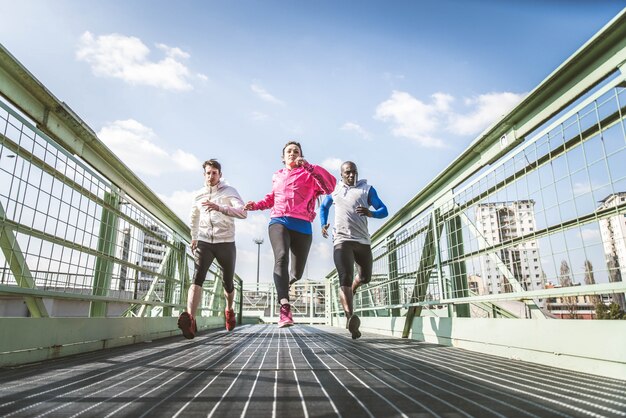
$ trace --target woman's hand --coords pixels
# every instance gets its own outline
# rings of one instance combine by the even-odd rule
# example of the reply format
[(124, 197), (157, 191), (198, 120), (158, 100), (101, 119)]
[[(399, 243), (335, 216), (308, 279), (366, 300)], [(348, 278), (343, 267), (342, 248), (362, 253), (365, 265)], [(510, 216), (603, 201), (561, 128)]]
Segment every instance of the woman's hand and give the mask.
[(303, 167), (307, 164), (308, 164), (307, 160), (302, 157), (297, 157), (291, 164), (291, 168), (302, 167)]

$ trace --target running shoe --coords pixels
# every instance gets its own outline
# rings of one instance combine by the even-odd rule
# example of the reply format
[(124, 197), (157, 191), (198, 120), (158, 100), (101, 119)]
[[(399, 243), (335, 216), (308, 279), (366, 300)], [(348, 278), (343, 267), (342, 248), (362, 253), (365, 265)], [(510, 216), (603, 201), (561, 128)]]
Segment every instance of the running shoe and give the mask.
[(281, 329), (283, 327), (288, 327), (293, 325), (293, 321), (290, 304), (282, 304), (280, 310), (280, 315), (278, 323), (278, 325)]
[(236, 324), (236, 317), (233, 309), (226, 309), (225, 311), (226, 325), (226, 330), (231, 331), (235, 328)]
[(360, 318), (355, 314), (354, 314), (349, 318), (348, 325), (348, 329), (352, 335), (352, 339), (357, 339), (361, 337), (361, 332), (359, 331), (360, 323)]
[(178, 328), (180, 328), (182, 332), (184, 337), (188, 339), (193, 339), (197, 331), (197, 327), (196, 322), (194, 317), (187, 312), (182, 312), (179, 317), (178, 322)]

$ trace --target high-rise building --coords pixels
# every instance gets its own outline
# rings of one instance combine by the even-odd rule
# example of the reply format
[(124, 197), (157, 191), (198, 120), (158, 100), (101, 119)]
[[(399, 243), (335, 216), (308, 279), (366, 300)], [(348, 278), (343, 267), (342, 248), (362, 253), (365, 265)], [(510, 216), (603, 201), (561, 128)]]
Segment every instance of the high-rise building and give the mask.
[[(154, 272), (158, 271), (165, 256), (167, 246), (160, 240), (167, 241), (167, 235), (165, 231), (157, 225), (151, 224), (145, 224), (146, 228), (150, 231), (149, 233), (132, 225), (127, 225), (121, 232), (118, 237), (117, 253), (116, 257), (122, 260), (144, 268)], [(116, 288), (122, 291), (136, 292), (138, 297), (147, 290), (152, 282), (154, 275), (143, 272), (134, 272), (126, 265), (117, 265), (117, 272), (114, 272), (114, 277), (120, 277)]]
[[(601, 235), (607, 264), (609, 279), (610, 282), (621, 282), (626, 275), (626, 214), (617, 212), (615, 215), (600, 220), (599, 222)], [(620, 192), (609, 195), (601, 201), (598, 210), (616, 208), (626, 202), (626, 192)], [(612, 300), (619, 305), (622, 310), (626, 310), (626, 300), (623, 293), (617, 293), (612, 295)]]
[[(494, 253), (483, 257), (481, 261), (481, 280), (475, 283), (477, 294), (509, 293), (513, 291), (514, 287), (508, 277), (512, 276), (524, 290), (544, 289), (544, 282), (537, 243), (534, 239), (501, 249)], [(518, 201), (487, 203), (476, 205), (476, 225), (478, 233), (482, 235), (478, 247), (483, 248), (498, 244), (533, 232), (535, 229), (534, 200), (519, 200)]]
[[(156, 273), (159, 269), (166, 253), (166, 246), (162, 241), (167, 241), (167, 236), (164, 230), (156, 225), (152, 224), (147, 226), (151, 233), (143, 233), (142, 248), (141, 255), (141, 263), (142, 267), (146, 268)], [(145, 273), (140, 273), (140, 290), (147, 290), (155, 276)]]
[[(128, 227), (123, 229), (121, 239), (120, 245), (118, 247), (118, 251), (122, 254), (119, 254), (119, 258), (125, 261), (129, 261), (130, 255), (131, 237), (130, 233), (131, 229)], [(126, 288), (128, 277), (128, 265), (120, 265), (119, 282), (119, 290), (122, 291), (126, 290)]]

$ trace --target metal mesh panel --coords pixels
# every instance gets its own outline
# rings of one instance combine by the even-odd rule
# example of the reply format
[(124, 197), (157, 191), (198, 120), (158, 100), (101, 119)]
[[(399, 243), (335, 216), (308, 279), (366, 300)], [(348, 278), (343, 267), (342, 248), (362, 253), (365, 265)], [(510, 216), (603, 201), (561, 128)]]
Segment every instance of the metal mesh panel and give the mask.
[[(363, 315), (403, 315), (411, 305), (428, 309), (421, 314), (449, 315), (445, 305), (460, 307), (466, 301), (472, 303), (470, 316), (527, 317), (536, 314), (558, 318), (593, 318), (597, 304), (614, 302), (626, 311), (622, 278), (626, 272), (626, 164), (626, 138), (624, 122), (625, 91), (623, 74), (616, 72), (565, 107), (545, 123), (534, 127), (529, 134), (516, 140), (517, 145), (487, 165), (453, 182), (449, 189), (441, 192), (432, 205), (412, 218), (405, 219), (403, 228), (378, 238), (373, 248), (374, 260), (373, 280), (355, 295), (355, 310)], [(505, 150), (510, 140), (503, 135), (501, 146)], [(413, 203), (416, 207), (427, 205), (426, 201)]]
[[(109, 307), (107, 315), (117, 315), (129, 312), (126, 305), (114, 302), (151, 300), (153, 305), (166, 304), (171, 306), (182, 303), (186, 297), (181, 290), (181, 277), (193, 277), (193, 258), (186, 250), (182, 258), (186, 263), (177, 262), (181, 249), (175, 244), (181, 241), (167, 225), (157, 219), (119, 188), (113, 185), (83, 162), (63, 149), (4, 102), (0, 102), (0, 200), (3, 231), (3, 250), (0, 254), (0, 285), (34, 289), (52, 298), (83, 294), (85, 300), (113, 302)], [(221, 284), (221, 271), (213, 265), (205, 282), (207, 305), (211, 314), (223, 314), (223, 307), (208, 301), (222, 294), (214, 290), (216, 281)], [(88, 315), (88, 305), (78, 306), (72, 315)], [(240, 290), (240, 279), (236, 286)]]

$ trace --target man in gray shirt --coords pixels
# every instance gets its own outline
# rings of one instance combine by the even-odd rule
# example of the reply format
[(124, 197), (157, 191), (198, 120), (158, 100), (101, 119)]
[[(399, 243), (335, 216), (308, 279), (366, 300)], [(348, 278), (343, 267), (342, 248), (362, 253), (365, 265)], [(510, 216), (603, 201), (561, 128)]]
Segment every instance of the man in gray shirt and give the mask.
[[(359, 330), (360, 320), (353, 312), (353, 296), (359, 286), (371, 282), (373, 259), (367, 221), (367, 217), (383, 218), (388, 215), (387, 208), (378, 196), (376, 190), (363, 179), (358, 181), (358, 172), (355, 163), (346, 160), (341, 167), (341, 174), (342, 182), (339, 182), (331, 195), (327, 195), (320, 208), (320, 218), (322, 226), (322, 235), (327, 239), (329, 226), (328, 215), (330, 207), (334, 204), (335, 208), (335, 224), (333, 230), (333, 239), (334, 247), (333, 258), (339, 276), (340, 286), (340, 300), (346, 315), (348, 328), (354, 340), (362, 336)], [(354, 278), (354, 263), (357, 263), (358, 275)]]

